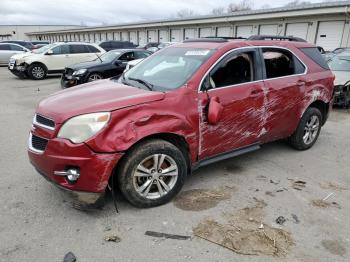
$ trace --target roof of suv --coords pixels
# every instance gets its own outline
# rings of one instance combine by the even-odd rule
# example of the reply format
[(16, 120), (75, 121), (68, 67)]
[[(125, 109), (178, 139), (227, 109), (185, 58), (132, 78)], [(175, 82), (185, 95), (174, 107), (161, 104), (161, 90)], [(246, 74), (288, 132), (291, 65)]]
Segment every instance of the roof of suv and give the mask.
[(232, 40), (222, 39), (200, 39), (201, 41), (195, 39), (192, 41), (188, 41), (175, 45), (178, 47), (202, 48), (209, 49), (218, 49), (226, 47), (231, 47), (233, 48), (251, 46), (279, 46), (284, 47), (295, 46), (299, 48), (308, 47), (315, 47), (315, 45), (305, 42), (288, 41), (282, 40), (256, 40), (236, 39)]

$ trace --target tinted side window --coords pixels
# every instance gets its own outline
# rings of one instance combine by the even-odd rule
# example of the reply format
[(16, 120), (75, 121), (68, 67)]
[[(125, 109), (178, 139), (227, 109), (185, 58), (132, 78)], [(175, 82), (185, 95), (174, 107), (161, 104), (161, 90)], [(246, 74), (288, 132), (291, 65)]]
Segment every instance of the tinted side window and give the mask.
[(148, 52), (144, 52), (140, 51), (139, 52), (135, 52), (135, 59), (142, 59), (148, 57), (150, 54)]
[(135, 59), (134, 54), (134, 52), (128, 52), (126, 53), (121, 56), (120, 56), (119, 60), (124, 61), (131, 61)]
[(10, 50), (10, 46), (8, 45), (0, 45), (0, 50)]
[(323, 56), (321, 54), (317, 47), (312, 47), (310, 48), (300, 48), (301, 51), (307, 56), (311, 59), (321, 67), (325, 69), (329, 70), (329, 67)]
[(87, 46), (91, 54), (92, 53), (100, 53), (101, 51), (95, 47), (93, 46), (87, 45), (89, 46)]
[(18, 51), (23, 51), (24, 49), (19, 46), (15, 45), (10, 45), (11, 49), (11, 50)]
[(104, 42), (99, 45), (103, 48), (110, 48), (111, 47), (111, 43), (109, 42)]
[(76, 44), (78, 45), (70, 45), (70, 52), (73, 54), (88, 53), (90, 52), (86, 45), (82, 45)]
[(263, 48), (263, 56), (265, 65), (266, 73), (266, 78), (273, 78), (286, 76), (303, 73), (305, 69), (304, 65), (290, 52), (286, 50), (275, 48)]
[(254, 81), (255, 78), (254, 73), (254, 52), (244, 52), (242, 53), (238, 53), (229, 55), (222, 61), (216, 66), (210, 74), (209, 82), (211, 88), (216, 88), (234, 85), (249, 82)]
[(118, 42), (112, 42), (111, 45), (112, 48), (122, 48), (123, 46), (123, 44)]
[(61, 46), (57, 46), (53, 48), (52, 47), (52, 51), (54, 55), (68, 54), (70, 53), (69, 48), (69, 46), (67, 45), (59, 45)]

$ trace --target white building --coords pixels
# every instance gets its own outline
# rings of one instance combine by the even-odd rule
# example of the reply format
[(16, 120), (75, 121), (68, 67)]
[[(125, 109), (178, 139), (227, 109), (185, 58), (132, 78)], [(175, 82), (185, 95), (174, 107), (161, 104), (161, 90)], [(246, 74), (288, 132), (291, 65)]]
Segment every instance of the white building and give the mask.
[(201, 16), (182, 19), (173, 19), (133, 23), (115, 25), (98, 27), (84, 27), (73, 29), (53, 30), (49, 30), (42, 32), (35, 32), (27, 33), (27, 36), (32, 39), (45, 39), (52, 42), (57, 41), (81, 41), (96, 42), (104, 40), (126, 40), (140, 45), (150, 42), (158, 42), (172, 41), (177, 42), (186, 39), (211, 36), (240, 37), (248, 37), (251, 35), (262, 34), (288, 36), (297, 36), (323, 47), (327, 50), (332, 50), (338, 47), (350, 47), (350, 1), (344, 1), (340, 2), (336, 2), (313, 4), (295, 7), (285, 8), (276, 8), (260, 10), (243, 11), (217, 16)]
[(77, 26), (71, 25), (0, 25), (0, 41), (3, 40), (30, 40), (30, 39), (26, 33), (36, 31), (36, 32), (52, 30), (60, 30), (73, 28), (77, 28)]

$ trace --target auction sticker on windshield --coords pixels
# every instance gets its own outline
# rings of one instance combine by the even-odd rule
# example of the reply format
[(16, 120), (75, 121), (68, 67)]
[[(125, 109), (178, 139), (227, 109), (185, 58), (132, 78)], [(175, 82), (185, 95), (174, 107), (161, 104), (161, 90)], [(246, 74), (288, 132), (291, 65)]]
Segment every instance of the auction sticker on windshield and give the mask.
[(207, 55), (210, 51), (211, 50), (192, 50), (188, 51), (184, 54), (187, 56), (203, 56)]

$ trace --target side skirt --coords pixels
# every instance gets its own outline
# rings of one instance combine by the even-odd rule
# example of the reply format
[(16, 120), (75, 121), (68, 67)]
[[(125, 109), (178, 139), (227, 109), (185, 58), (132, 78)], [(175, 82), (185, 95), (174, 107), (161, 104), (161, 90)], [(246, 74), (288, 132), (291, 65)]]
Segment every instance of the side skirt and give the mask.
[(244, 154), (255, 151), (261, 148), (259, 144), (254, 144), (248, 146), (237, 149), (217, 155), (201, 160), (197, 162), (193, 165), (192, 170), (195, 170), (201, 167), (224, 160), (238, 156)]

